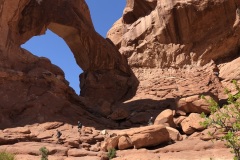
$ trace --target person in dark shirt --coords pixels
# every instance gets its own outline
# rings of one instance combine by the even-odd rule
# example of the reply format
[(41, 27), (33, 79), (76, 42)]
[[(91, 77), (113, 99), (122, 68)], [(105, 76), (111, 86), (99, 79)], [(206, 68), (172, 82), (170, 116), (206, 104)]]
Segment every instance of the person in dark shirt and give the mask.
[(82, 128), (82, 124), (79, 120), (78, 122), (78, 132), (80, 133)]
[(58, 139), (57, 143), (60, 143), (60, 138), (62, 134), (58, 129), (57, 131), (57, 139)]

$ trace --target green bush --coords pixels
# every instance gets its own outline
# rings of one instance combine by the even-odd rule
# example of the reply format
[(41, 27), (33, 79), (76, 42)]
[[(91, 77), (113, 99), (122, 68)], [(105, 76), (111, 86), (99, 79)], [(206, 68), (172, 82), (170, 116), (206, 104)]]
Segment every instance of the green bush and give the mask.
[(48, 154), (49, 152), (47, 148), (46, 147), (42, 147), (39, 149), (41, 156), (41, 160), (48, 160)]
[(111, 148), (110, 151), (109, 149), (107, 155), (110, 160), (111, 160), (111, 159), (116, 157), (116, 149), (115, 148)]
[(10, 153), (4, 152), (0, 152), (0, 160), (15, 160), (15, 155)]
[[(233, 82), (234, 86), (235, 85), (237, 92), (235, 95), (231, 94), (229, 90), (226, 89), (225, 92), (228, 96), (228, 101), (227, 99), (228, 104), (221, 107), (213, 99), (207, 100), (203, 95), (202, 98), (205, 99), (209, 104), (209, 108), (211, 112), (211, 116), (208, 116), (203, 113), (201, 114), (202, 118), (205, 118), (205, 121), (201, 123), (202, 126), (207, 127), (213, 127), (222, 131), (225, 134), (220, 139), (226, 143), (225, 145), (230, 148), (232, 149), (232, 153), (235, 155), (234, 160), (240, 160), (240, 89), (235, 80)], [(210, 133), (211, 136), (214, 133)]]

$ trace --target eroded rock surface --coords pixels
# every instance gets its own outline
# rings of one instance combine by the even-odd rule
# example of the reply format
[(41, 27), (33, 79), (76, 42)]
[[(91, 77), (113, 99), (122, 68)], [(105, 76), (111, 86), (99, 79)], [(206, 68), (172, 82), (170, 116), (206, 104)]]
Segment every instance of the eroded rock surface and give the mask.
[[(209, 99), (211, 97), (223, 104), (227, 97), (224, 94), (224, 88), (229, 87), (232, 79), (236, 79), (240, 84), (239, 77), (238, 60), (240, 43), (240, 25), (239, 21), (240, 17), (238, 13), (240, 2), (232, 0), (225, 1), (223, 0), (201, 0), (197, 1), (191, 0), (164, 1), (160, 0), (148, 0), (142, 1), (132, 0), (128, 0), (123, 15), (113, 26), (110, 30), (107, 35), (112, 41), (123, 55), (128, 58), (128, 62), (140, 83), (135, 96), (123, 105), (131, 112), (129, 119), (135, 123), (145, 121), (151, 116), (155, 117), (166, 108), (174, 110), (179, 113), (185, 114), (196, 113), (209, 113), (208, 105), (204, 100), (200, 98), (202, 94)], [(145, 109), (145, 113), (141, 112)], [(145, 114), (145, 117), (141, 116)]]
[(87, 97), (98, 99), (106, 99), (107, 96), (110, 102), (112, 102), (125, 99), (133, 96), (138, 83), (127, 63), (126, 59), (119, 53), (113, 45), (96, 33), (92, 24), (88, 7), (84, 0), (72, 1), (55, 0), (51, 1), (43, 1), (39, 2), (34, 0), (15, 1), (11, 0), (9, 1), (1, 0), (1, 33), (0, 48), (2, 56), (0, 65), (5, 72), (9, 73), (9, 69), (16, 72), (18, 78), (30, 76), (39, 76), (44, 72), (48, 71), (54, 76), (64, 76), (61, 70), (52, 66), (49, 62), (45, 62), (20, 48), (20, 45), (24, 43), (32, 37), (38, 35), (44, 34), (47, 28), (49, 29), (64, 39), (67, 44), (73, 53), (77, 63), (85, 72), (80, 75), (81, 87), (81, 95)]
[[(158, 99), (177, 98), (187, 98), (193, 96), (205, 95), (214, 96), (223, 99), (222, 92), (223, 85), (220, 81), (227, 78), (228, 73), (230, 79), (239, 79), (237, 66), (231, 67), (229, 75), (226, 68), (231, 66), (226, 64), (239, 56), (240, 36), (240, 30), (239, 15), (237, 12), (240, 2), (233, 0), (223, 1), (225, 0), (201, 0), (197, 1), (191, 0), (186, 1), (184, 0), (173, 1), (149, 0), (144, 1), (128, 0), (123, 15), (113, 26), (108, 33), (108, 38), (112, 40), (121, 53), (128, 58), (128, 62), (139, 80), (140, 84), (136, 95), (141, 99), (146, 98), (158, 100)], [(195, 100), (189, 103), (191, 112), (194, 110), (201, 112), (206, 109)], [(220, 73), (220, 78), (213, 75)], [(237, 60), (231, 64), (236, 63)]]
[[(97, 107), (98, 101), (102, 101), (103, 105), (107, 103), (112, 103), (132, 97), (135, 93), (138, 82), (127, 63), (126, 59), (121, 55), (113, 45), (96, 33), (92, 24), (88, 7), (84, 0), (71, 1), (57, 0), (50, 1), (22, 0), (0, 0), (0, 32), (1, 36), (0, 41), (0, 51), (1, 55), (0, 60), (0, 95), (1, 99), (0, 114), (0, 128), (12, 125), (27, 124), (37, 122), (45, 122), (50, 120), (71, 121), (77, 121), (78, 117), (84, 114), (87, 115), (90, 110), (83, 99), (86, 98), (93, 102), (91, 106)], [(70, 87), (68, 82), (64, 78), (64, 74), (62, 70), (53, 64), (46, 58), (40, 58), (33, 55), (19, 46), (34, 36), (44, 34), (47, 29), (49, 29), (62, 38), (67, 44), (73, 53), (77, 63), (81, 67), (84, 72), (80, 75), (81, 86), (81, 94), (84, 98), (78, 97)], [(111, 114), (111, 110), (105, 110), (101, 111), (94, 111), (97, 113), (102, 113), (106, 117)]]
[[(88, 160), (98, 160), (107, 159), (107, 153), (102, 150), (116, 148), (117, 150), (115, 160), (133, 159), (140, 158), (144, 160), (163, 159), (168, 159), (177, 160), (183, 158), (187, 160), (193, 159), (220, 158), (229, 160), (233, 157), (228, 148), (225, 148), (224, 143), (219, 141), (211, 141), (201, 140), (201, 137), (205, 136), (209, 133), (204, 132), (189, 136), (188, 138), (184, 138), (179, 134), (177, 130), (169, 127), (165, 127), (162, 125), (155, 126), (155, 125), (136, 128), (132, 128), (125, 130), (109, 130), (104, 136), (100, 130), (96, 130), (92, 127), (82, 127), (82, 134), (79, 134), (77, 126), (72, 125), (65, 123), (54, 122), (50, 123), (45, 123), (36, 125), (29, 125), (24, 127), (14, 128), (8, 128), (4, 130), (0, 130), (0, 152), (3, 151), (16, 154), (16, 160), (37, 160), (41, 158), (39, 149), (44, 146), (49, 150), (49, 159), (58, 160)], [(57, 139), (56, 130), (62, 131), (62, 135), (59, 140)], [(135, 145), (135, 149), (131, 149), (134, 147)], [(149, 149), (144, 149), (146, 147)]]
[[(87, 5), (84, 0), (44, 0), (40, 1), (30, 0), (0, 0), (0, 85), (0, 101), (0, 151), (5, 151), (17, 154), (17, 159), (32, 160), (40, 158), (39, 148), (46, 146), (50, 151), (49, 159), (62, 160), (100, 160), (107, 159), (107, 150), (114, 148), (118, 149), (115, 160), (138, 159), (150, 160), (169, 159), (232, 159), (233, 155), (225, 147), (223, 142), (217, 141), (213, 144), (207, 132), (213, 130), (215, 138), (221, 137), (223, 133), (212, 128), (205, 129), (199, 125), (201, 112), (209, 113), (208, 105), (199, 97), (204, 94), (206, 98), (212, 97), (222, 103), (227, 99), (223, 94), (223, 87), (231, 87), (231, 92), (236, 92), (230, 83), (233, 78), (239, 80), (239, 32), (239, 17), (237, 10), (240, 2), (232, 0), (165, 0), (127, 0), (127, 5), (123, 13), (123, 17), (117, 21), (107, 35), (116, 46), (100, 37), (95, 31), (91, 21)], [(72, 51), (78, 64), (85, 72), (80, 75), (81, 87), (81, 96), (77, 96), (64, 78), (64, 73), (47, 59), (36, 57), (19, 46), (33, 36), (43, 34), (47, 28), (63, 38)], [(76, 124), (79, 119), (84, 125), (79, 133)], [(155, 125), (147, 126), (150, 117), (154, 117)], [(56, 136), (56, 130), (62, 131), (62, 137), (58, 140)]]
[(224, 60), (221, 58), (229, 58), (238, 54), (239, 48), (239, 16), (237, 12), (237, 8), (240, 4), (240, 1), (230, 0), (226, 1), (222, 0), (201, 0), (197, 1), (191, 0), (164, 1), (158, 0), (148, 0), (142, 1), (132, 0), (128, 0), (123, 16), (113, 27), (108, 33), (108, 37), (118, 46), (122, 54), (128, 57), (129, 63), (132, 67), (146, 67), (150, 68), (161, 67), (181, 67), (187, 64), (196, 64), (203, 65), (207, 63), (211, 60), (217, 61)]
[[(130, 113), (120, 125), (125, 126), (138, 124), (147, 124), (148, 118), (155, 117), (155, 123), (161, 123), (165, 125), (173, 124), (180, 132), (183, 136), (182, 144), (187, 146), (187, 139), (199, 136), (204, 128), (198, 124), (202, 121), (199, 114), (203, 112), (209, 114), (208, 104), (201, 97), (203, 94), (207, 99), (212, 98), (222, 105), (226, 103), (226, 95), (224, 95), (224, 88), (229, 88), (234, 95), (237, 92), (231, 82), (235, 78), (240, 85), (239, 76), (239, 72), (240, 24), (240, 18), (239, 11), (240, 1), (230, 0), (201, 0), (197, 1), (191, 0), (146, 0), (142, 1), (134, 0), (128, 0), (122, 16), (113, 26), (110, 30), (107, 35), (123, 55), (128, 58), (128, 62), (136, 76), (140, 82), (136, 95), (131, 99), (125, 102), (121, 107)], [(211, 157), (211, 151), (213, 157), (218, 156), (224, 159), (232, 159), (231, 153), (217, 155), (216, 149), (209, 146), (203, 146), (207, 151), (196, 150), (191, 148), (189, 152), (179, 143), (175, 143), (183, 153), (176, 152), (170, 149), (172, 145), (159, 155), (161, 160), (161, 154), (163, 159), (203, 159)], [(161, 115), (165, 109), (173, 110), (175, 114)], [(135, 157), (126, 155), (118, 159), (142, 157), (144, 153)], [(199, 155), (200, 151), (208, 156), (206, 157)], [(215, 145), (223, 150), (220, 144)], [(204, 137), (205, 140), (209, 140), (209, 137)], [(164, 154), (164, 152), (171, 152), (171, 157), (169, 153)], [(190, 154), (183, 156), (184, 152)], [(160, 158), (156, 156), (151, 159)]]

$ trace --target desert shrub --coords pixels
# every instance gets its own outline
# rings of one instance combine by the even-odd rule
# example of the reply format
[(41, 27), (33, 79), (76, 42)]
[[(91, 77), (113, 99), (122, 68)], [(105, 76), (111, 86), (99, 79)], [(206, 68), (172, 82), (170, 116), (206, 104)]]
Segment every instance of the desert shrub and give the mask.
[(112, 148), (108, 150), (107, 157), (111, 160), (111, 159), (116, 157), (116, 149), (114, 148)]
[[(205, 121), (200, 123), (202, 126), (207, 127), (213, 127), (222, 131), (225, 134), (220, 139), (225, 142), (225, 145), (230, 148), (231, 148), (233, 153), (234, 153), (234, 160), (240, 160), (240, 89), (235, 80), (233, 82), (234, 86), (235, 85), (237, 92), (236, 94), (232, 95), (228, 89), (225, 90), (225, 92), (228, 96), (227, 104), (222, 107), (220, 107), (218, 103), (212, 99), (206, 99), (203, 95), (202, 98), (205, 99), (209, 104), (209, 108), (211, 112), (209, 117), (203, 113), (201, 114), (202, 118), (205, 118)], [(213, 135), (213, 132), (208, 134)]]
[(49, 152), (47, 148), (46, 147), (42, 147), (39, 149), (41, 156), (41, 160), (48, 160), (48, 154)]
[(0, 160), (15, 160), (15, 155), (10, 153), (4, 152), (0, 152)]

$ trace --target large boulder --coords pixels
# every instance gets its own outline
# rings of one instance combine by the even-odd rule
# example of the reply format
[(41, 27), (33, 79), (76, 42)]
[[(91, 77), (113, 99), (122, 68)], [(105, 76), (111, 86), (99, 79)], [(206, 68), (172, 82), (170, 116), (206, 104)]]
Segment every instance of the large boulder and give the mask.
[(234, 79), (239, 81), (240, 79), (240, 70), (239, 72), (240, 64), (240, 58), (238, 58), (236, 59), (230, 63), (228, 63), (224, 65), (221, 66), (219, 74), (219, 77), (223, 79), (224, 80), (232, 80)]
[(101, 150), (104, 151), (109, 151), (110, 149), (117, 148), (119, 142), (119, 138), (121, 137), (118, 136), (114, 136), (116, 137), (109, 137), (105, 139), (105, 140), (101, 145)]
[[(203, 99), (198, 95), (193, 95), (195, 96), (190, 96), (185, 98), (181, 98), (178, 102), (178, 105), (177, 109), (183, 111), (187, 113), (201, 113), (203, 112), (207, 114), (210, 113), (209, 104), (205, 99)], [(213, 97), (206, 95), (208, 96), (205, 96), (206, 99), (210, 99)]]
[(192, 113), (180, 123), (182, 128), (183, 132), (187, 134), (191, 134), (195, 132), (196, 131), (201, 131), (205, 129), (205, 127), (200, 124), (200, 123), (204, 121), (204, 118), (201, 118), (201, 115), (197, 113)]
[(182, 141), (183, 139), (183, 137), (177, 129), (169, 127), (166, 127), (167, 130), (169, 134), (171, 140), (174, 141)]
[(119, 138), (118, 148), (119, 150), (128, 149), (126, 148), (131, 148), (133, 145), (130, 138), (127, 136), (122, 136)]
[[(232, 80), (236, 80), (238, 83), (239, 86), (240, 84), (240, 70), (239, 72), (240, 64), (240, 58), (237, 58), (231, 62), (223, 64), (222, 66), (221, 64), (219, 75), (220, 78), (223, 79), (222, 83), (224, 88), (226, 88), (232, 92), (232, 94), (236, 94), (237, 91), (236, 90), (235, 86), (232, 82)], [(240, 20), (240, 17), (239, 18)]]
[(170, 139), (168, 132), (165, 126), (161, 125), (151, 125), (153, 126), (149, 126), (137, 128), (132, 129), (126, 134), (129, 136), (134, 147), (134, 148), (138, 148), (154, 146), (158, 145), (165, 142), (168, 142)]
[(134, 128), (123, 130), (118, 130), (114, 131), (109, 135), (116, 135), (116, 136), (108, 138), (102, 143), (102, 150), (107, 150), (111, 148), (115, 148), (120, 147), (117, 149), (126, 149), (131, 147), (138, 148), (148, 147), (155, 146), (161, 144), (170, 140), (170, 135), (168, 131), (165, 126), (161, 125), (150, 125), (152, 126), (147, 126), (138, 128)]
[(174, 112), (172, 110), (168, 109), (163, 111), (162, 111), (156, 118), (154, 122), (154, 125), (163, 124), (163, 125), (175, 128), (176, 126), (173, 120)]

